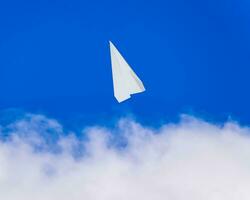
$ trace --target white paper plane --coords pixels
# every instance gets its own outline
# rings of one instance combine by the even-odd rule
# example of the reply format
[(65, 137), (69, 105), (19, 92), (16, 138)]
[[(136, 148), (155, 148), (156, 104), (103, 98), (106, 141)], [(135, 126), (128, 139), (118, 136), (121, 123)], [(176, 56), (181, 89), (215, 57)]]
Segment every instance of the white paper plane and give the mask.
[(113, 81), (114, 91), (114, 95), (117, 100), (119, 103), (124, 101), (130, 98), (132, 94), (140, 93), (146, 91), (142, 82), (128, 64), (125, 60), (111, 41), (110, 42), (110, 49), (111, 57), (112, 71)]

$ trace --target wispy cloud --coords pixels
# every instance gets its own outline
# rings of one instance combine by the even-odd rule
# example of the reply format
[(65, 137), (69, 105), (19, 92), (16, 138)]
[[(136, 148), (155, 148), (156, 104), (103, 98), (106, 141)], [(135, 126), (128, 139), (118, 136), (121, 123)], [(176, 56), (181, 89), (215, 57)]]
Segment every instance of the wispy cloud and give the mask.
[(62, 126), (56, 121), (40, 115), (28, 115), (22, 119), (1, 127), (0, 154), (0, 199), (7, 200), (90, 200), (128, 200), (136, 200), (140, 199), (147, 200), (164, 200), (168, 199), (175, 200), (250, 200), (250, 128), (240, 126), (236, 123), (230, 122), (218, 126), (190, 116), (183, 116), (179, 124), (167, 124), (158, 129), (149, 128), (141, 125), (132, 120), (126, 119), (120, 120), (115, 128), (111, 128), (96, 126), (88, 127), (81, 133), (86, 136), (82, 139), (74, 133), (64, 133)]

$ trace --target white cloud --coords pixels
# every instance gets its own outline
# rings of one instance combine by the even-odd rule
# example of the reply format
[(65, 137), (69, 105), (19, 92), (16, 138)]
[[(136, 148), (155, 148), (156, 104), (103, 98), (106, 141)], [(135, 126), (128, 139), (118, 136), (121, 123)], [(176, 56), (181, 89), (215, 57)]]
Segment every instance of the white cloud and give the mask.
[(241, 127), (235, 123), (229, 122), (222, 125), (217, 125), (184, 115), (178, 124), (167, 124), (156, 130), (139, 124), (131, 120), (122, 120), (118, 123), (116, 128), (90, 127), (84, 130), (82, 134), (87, 134), (87, 139), (80, 139), (73, 134), (65, 134), (61, 125), (57, 122), (40, 115), (27, 115), (26, 117), (7, 126), (0, 127), (1, 135), (9, 135), (0, 139), (0, 199), (7, 200), (118, 200), (185, 200), (250, 200), (250, 130), (246, 127)]

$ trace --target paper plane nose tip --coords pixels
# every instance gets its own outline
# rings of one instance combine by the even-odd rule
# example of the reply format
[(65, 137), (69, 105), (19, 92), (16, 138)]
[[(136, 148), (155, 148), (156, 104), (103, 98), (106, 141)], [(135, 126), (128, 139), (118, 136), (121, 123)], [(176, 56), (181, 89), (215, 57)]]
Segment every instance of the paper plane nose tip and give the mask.
[(112, 44), (111, 40), (109, 40), (109, 45), (112, 46), (113, 46), (113, 42)]

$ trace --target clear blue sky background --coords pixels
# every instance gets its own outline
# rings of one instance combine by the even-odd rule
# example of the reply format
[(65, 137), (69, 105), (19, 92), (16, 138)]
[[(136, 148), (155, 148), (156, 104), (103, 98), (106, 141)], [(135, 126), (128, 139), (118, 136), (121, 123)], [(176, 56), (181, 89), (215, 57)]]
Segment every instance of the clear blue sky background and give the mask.
[[(73, 125), (84, 121), (86, 124), (112, 120), (122, 115), (133, 114), (141, 121), (152, 124), (158, 124), (166, 120), (175, 120), (180, 113), (189, 113), (201, 116), (216, 121), (226, 120), (229, 116), (243, 123), (250, 123), (249, 103), (250, 99), (249, 87), (250, 83), (250, 3), (246, 0), (211, 0), (207, 1), (193, 0), (164, 0), (144, 1), (140, 0), (114, 1), (89, 1), (61, 0), (21, 1), (9, 0), (0, 2), (0, 109), (2, 113), (11, 108), (38, 113), (43, 113)], [(145, 84), (147, 92), (134, 96), (131, 100), (119, 105), (113, 97), (113, 91), (108, 40), (112, 40)]]

